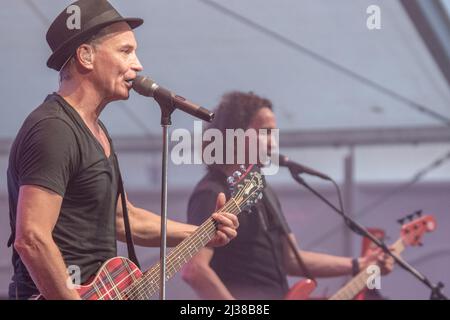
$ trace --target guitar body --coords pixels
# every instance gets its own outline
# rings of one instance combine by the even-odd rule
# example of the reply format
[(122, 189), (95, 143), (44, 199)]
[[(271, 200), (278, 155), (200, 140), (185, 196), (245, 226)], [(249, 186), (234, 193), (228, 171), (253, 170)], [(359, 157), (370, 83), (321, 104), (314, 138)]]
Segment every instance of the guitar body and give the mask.
[[(142, 276), (142, 273), (134, 263), (128, 259), (123, 257), (114, 257), (104, 263), (93, 278), (85, 285), (81, 285), (76, 289), (83, 300), (123, 300), (128, 298), (126, 295), (126, 290), (138, 279)], [(41, 294), (35, 299), (41, 300), (45, 299)]]
[(292, 287), (286, 295), (284, 299), (287, 300), (307, 300), (316, 287), (316, 282), (310, 279), (305, 279), (307, 280), (302, 280), (293, 285)]

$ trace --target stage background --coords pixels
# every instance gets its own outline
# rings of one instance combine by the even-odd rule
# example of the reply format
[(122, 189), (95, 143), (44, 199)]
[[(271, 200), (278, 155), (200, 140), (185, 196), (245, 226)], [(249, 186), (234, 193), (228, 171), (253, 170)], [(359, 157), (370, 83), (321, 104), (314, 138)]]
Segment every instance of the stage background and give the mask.
[[(227, 1), (175, 0), (145, 0), (123, 1), (111, 1), (123, 15), (144, 17), (146, 23), (136, 30), (139, 57), (147, 74), (163, 85), (210, 109), (215, 107), (223, 93), (232, 90), (252, 91), (273, 101), (281, 136), (281, 151), (297, 161), (313, 167), (334, 177), (343, 188), (348, 211), (364, 225), (384, 229), (389, 237), (388, 242), (394, 242), (399, 234), (398, 218), (420, 209), (436, 217), (439, 226), (434, 233), (426, 235), (423, 247), (406, 249), (404, 257), (434, 282), (440, 280), (450, 286), (450, 162), (448, 158), (450, 150), (450, 95), (447, 69), (443, 68), (450, 57), (448, 43), (435, 38), (435, 51), (431, 51), (400, 1), (388, 0), (231, 0)], [(7, 159), (11, 142), (27, 114), (40, 104), (47, 94), (57, 90), (58, 74), (44, 66), (50, 52), (45, 42), (45, 33), (51, 21), (69, 1), (43, 0), (2, 1), (0, 13), (0, 80), (1, 106), (0, 131), (0, 296), (5, 297), (11, 274), (10, 260), (11, 250), (5, 246), (9, 235), (8, 202), (6, 184)], [(101, 116), (116, 143), (130, 200), (159, 213), (160, 157), (161, 129), (159, 123), (159, 109), (155, 102), (132, 93), (129, 100), (112, 103)], [(296, 185), (286, 171), (268, 179), (279, 195), (289, 223), (304, 249), (358, 257), (362, 240), (348, 231), (336, 215), (311, 195)], [(201, 165), (171, 165), (169, 169), (169, 218), (185, 221), (187, 200), (194, 185), (205, 171)], [(382, 295), (394, 299), (427, 299), (430, 291), (397, 267), (392, 274), (382, 279)], [(418, 1), (438, 35), (449, 34), (448, 1)], [(197, 299), (195, 294), (178, 274), (167, 286), (167, 299)], [(349, 279), (343, 277), (321, 281), (315, 295), (331, 295)], [(369, 30), (366, 25), (368, 7), (374, 4), (381, 8), (381, 30)], [(175, 111), (172, 129), (183, 128), (193, 131), (193, 118)], [(138, 248), (139, 256), (145, 267), (158, 260), (159, 249)], [(337, 199), (333, 188), (311, 178), (313, 184), (333, 201)], [(442, 158), (442, 163), (431, 164)]]

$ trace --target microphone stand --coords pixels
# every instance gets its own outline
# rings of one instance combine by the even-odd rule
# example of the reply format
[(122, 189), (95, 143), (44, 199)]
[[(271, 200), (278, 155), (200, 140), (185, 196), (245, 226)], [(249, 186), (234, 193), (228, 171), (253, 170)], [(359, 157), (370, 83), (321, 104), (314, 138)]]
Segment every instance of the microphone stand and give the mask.
[(426, 277), (414, 268), (401, 257), (391, 252), (385, 243), (377, 238), (364, 227), (346, 215), (343, 211), (339, 209), (317, 191), (307, 184), (305, 180), (299, 176), (301, 171), (292, 167), (288, 167), (293, 178), (300, 184), (307, 188), (311, 192), (325, 203), (341, 216), (352, 231), (360, 235), (368, 238), (385, 252), (385, 253), (390, 255), (394, 260), (397, 263), (405, 270), (409, 272), (425, 285), (431, 289), (431, 294), (430, 299), (437, 300), (449, 300), (441, 291), (444, 285), (441, 281), (436, 285), (432, 284)]
[(162, 169), (161, 200), (161, 228), (160, 255), (160, 291), (159, 300), (165, 300), (166, 288), (165, 289), (166, 273), (167, 229), (167, 189), (168, 167), (168, 154), (169, 128), (172, 123), (171, 120), (171, 115), (175, 109), (173, 106), (173, 99), (160, 95), (155, 95), (154, 98), (160, 106), (161, 112), (161, 124), (163, 131)]

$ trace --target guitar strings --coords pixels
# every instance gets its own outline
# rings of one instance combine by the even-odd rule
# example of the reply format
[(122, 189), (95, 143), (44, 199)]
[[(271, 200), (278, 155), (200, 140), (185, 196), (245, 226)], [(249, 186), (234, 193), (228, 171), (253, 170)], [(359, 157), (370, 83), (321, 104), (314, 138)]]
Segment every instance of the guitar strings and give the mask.
[[(153, 266), (153, 267), (143, 274), (142, 278), (138, 280), (139, 282), (128, 290), (131, 295), (136, 295), (140, 298), (145, 297), (145, 293), (148, 291), (149, 286), (152, 290), (154, 292), (149, 295), (151, 296), (158, 289), (157, 284), (160, 279), (160, 262), (159, 262)], [(193, 244), (190, 242), (198, 243), (195, 236), (183, 243), (182, 243), (169, 254), (168, 260), (167, 264), (171, 265), (171, 264), (175, 259), (174, 255), (183, 249), (184, 250)], [(209, 218), (197, 229), (195, 234), (199, 233), (210, 232), (214, 231), (216, 229), (215, 220), (211, 218)], [(231, 211), (231, 201), (229, 204), (224, 206), (224, 210), (219, 211), (219, 213), (226, 211)], [(170, 267), (169, 268), (169, 272), (172, 271)]]
[[(140, 280), (136, 285), (130, 288), (129, 292), (132, 294), (137, 294), (140, 299), (143, 293), (150, 287), (153, 291), (152, 295), (158, 288), (157, 284), (160, 279), (160, 262), (159, 262), (144, 274), (145, 279)], [(168, 264), (170, 264), (176, 259), (172, 256), (176, 253), (171, 253), (174, 251), (178, 252), (184, 250), (189, 246), (187, 245), (192, 245), (191, 242), (197, 243), (196, 236), (189, 238), (174, 249), (169, 255), (168, 260)], [(196, 230), (195, 234), (215, 231), (216, 227), (215, 220), (210, 217)], [(233, 203), (230, 199), (219, 212), (219, 213), (227, 211), (234, 211), (231, 207)], [(237, 197), (241, 195), (241, 189), (237, 195), (233, 198)], [(150, 281), (150, 286), (148, 282), (145, 281)]]
[[(149, 288), (152, 290), (151, 297), (158, 288), (158, 284), (160, 280), (160, 262), (154, 265), (154, 266), (144, 273), (141, 279), (137, 280), (139, 282), (127, 290), (130, 295), (137, 295), (138, 298), (146, 298)], [(213, 218), (208, 218), (195, 232), (193, 237), (189, 237), (173, 250), (171, 252), (168, 257), (168, 264), (172, 264), (178, 257), (178, 253), (188, 247), (188, 244), (192, 249), (192, 245), (204, 244), (202, 243), (202, 239), (198, 239), (198, 235), (205, 232), (210, 233), (217, 230), (217, 223)], [(238, 215), (240, 211), (239, 206), (234, 202), (234, 198), (237, 198), (241, 196), (245, 189), (243, 188), (217, 212), (219, 213), (228, 212)], [(169, 272), (176, 271), (176, 267), (169, 265)], [(252, 183), (256, 177), (252, 177), (251, 181)], [(248, 200), (248, 198), (244, 200), (244, 202)], [(231, 208), (234, 204), (235, 208)], [(167, 277), (170, 278), (171, 274)], [(128, 295), (126, 295), (127, 299)]]

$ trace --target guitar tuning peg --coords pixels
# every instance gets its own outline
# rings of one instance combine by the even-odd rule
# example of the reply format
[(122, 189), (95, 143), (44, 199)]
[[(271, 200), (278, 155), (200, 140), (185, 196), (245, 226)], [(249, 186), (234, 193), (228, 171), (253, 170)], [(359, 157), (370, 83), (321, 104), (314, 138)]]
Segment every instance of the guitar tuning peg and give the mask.
[(422, 215), (422, 210), (419, 210), (414, 213), (418, 216), (416, 217), (421, 217)]
[(415, 213), (411, 214), (406, 217), (411, 221), (414, 219)]
[(403, 225), (405, 220), (405, 218), (401, 218), (396, 221), (401, 225)]
[(260, 200), (263, 198), (263, 194), (261, 193), (260, 192), (257, 198)]
[(227, 182), (230, 186), (233, 185), (234, 185), (235, 181), (234, 177), (231, 176), (227, 178)]
[(242, 175), (240, 171), (236, 171), (233, 173), (233, 177), (237, 179), (239, 179), (241, 176)]

